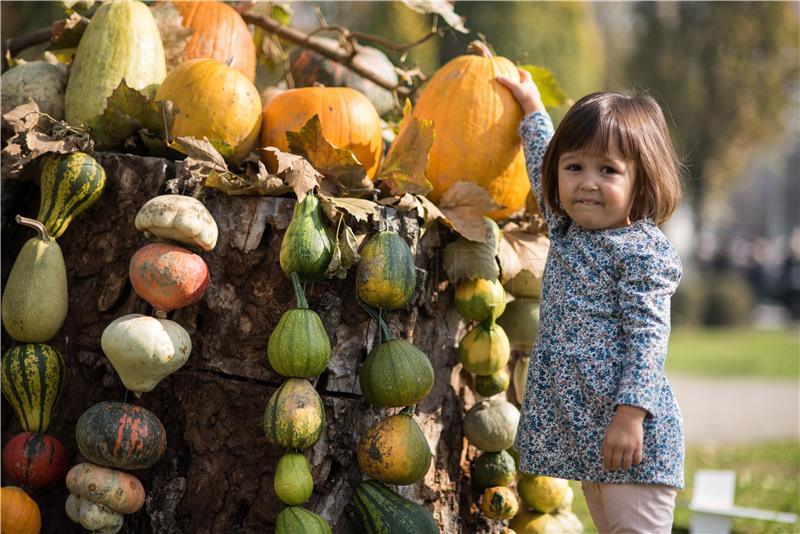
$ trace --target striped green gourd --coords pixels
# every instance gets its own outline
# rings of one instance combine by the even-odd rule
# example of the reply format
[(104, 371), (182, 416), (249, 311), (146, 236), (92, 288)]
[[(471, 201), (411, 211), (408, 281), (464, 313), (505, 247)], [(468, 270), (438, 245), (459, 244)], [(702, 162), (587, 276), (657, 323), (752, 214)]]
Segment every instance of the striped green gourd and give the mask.
[(331, 528), (327, 521), (321, 516), (298, 506), (286, 507), (278, 516), (276, 524), (276, 534), (332, 534)]
[(364, 302), (376, 308), (395, 309), (405, 306), (412, 296), (416, 283), (416, 273), (413, 255), (409, 247), (399, 234), (392, 231), (384, 231), (376, 234), (365, 244), (361, 251), (361, 257), (356, 270), (356, 287), (358, 295)]
[(319, 279), (323, 277), (333, 256), (333, 244), (321, 215), (318, 199), (314, 196), (313, 192), (309, 192), (302, 201), (295, 205), (292, 220), (287, 228), (281, 243), (279, 258), (280, 265), (284, 273), (288, 276), (295, 272), (303, 279)]
[(367, 311), (380, 325), (382, 342), (370, 352), (359, 372), (359, 383), (365, 399), (373, 405), (384, 407), (400, 407), (414, 405), (425, 397), (433, 387), (434, 379), (434, 370), (426, 354), (411, 343), (402, 339), (395, 339), (383, 320), (369, 308), (364, 306)]
[(422, 506), (403, 497), (383, 484), (374, 480), (367, 480), (359, 484), (354, 493), (354, 501), (357, 514), (364, 528), (365, 534), (440, 534), (440, 531), (431, 513)]
[(16, 413), (24, 430), (28, 432), (45, 432), (49, 425), (55, 406), (59, 399), (64, 381), (64, 360), (58, 351), (47, 345), (38, 343), (21, 345), (7, 350), (2, 361), (2, 392)]
[(72, 219), (92, 205), (101, 195), (105, 186), (106, 176), (104, 169), (93, 157), (81, 152), (75, 152), (65, 155), (51, 155), (46, 159), (41, 176), (41, 201), (37, 218), (45, 227), (52, 238), (58, 238), (64, 233)]
[(278, 373), (287, 377), (312, 377), (320, 374), (327, 366), (331, 352), (330, 340), (318, 314), (309, 308), (301, 286), (298, 274), (294, 272), (291, 276), (297, 302), (296, 307), (284, 313), (269, 338), (267, 351), (270, 365)]
[(309, 381), (303, 378), (289, 378), (270, 398), (265, 409), (263, 421), (264, 430), (267, 438), (271, 443), (290, 450), (303, 450), (314, 444), (319, 437), (325, 424), (325, 413), (321, 398)]

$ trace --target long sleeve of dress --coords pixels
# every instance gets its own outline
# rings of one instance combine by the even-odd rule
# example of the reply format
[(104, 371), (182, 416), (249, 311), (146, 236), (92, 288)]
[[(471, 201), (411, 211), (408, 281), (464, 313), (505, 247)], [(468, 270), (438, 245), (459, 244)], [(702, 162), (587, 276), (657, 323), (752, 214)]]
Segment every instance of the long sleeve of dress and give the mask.
[(615, 405), (623, 404), (636, 406), (645, 409), (650, 415), (654, 415), (663, 383), (664, 376), (663, 372), (670, 329), (670, 298), (676, 289), (681, 277), (681, 267), (680, 260), (672, 247), (667, 245), (645, 250), (626, 258), (621, 268), (622, 276), (619, 286), (619, 296), (622, 313), (622, 328), (626, 343), (627, 351), (623, 359), (621, 382), (615, 397)]
[(527, 170), (533, 193), (542, 214), (551, 230), (561, 225), (566, 221), (566, 217), (553, 212), (546, 203), (542, 195), (542, 163), (548, 145), (554, 134), (554, 129), (550, 116), (545, 112), (533, 112), (523, 118), (519, 129), (524, 152)]

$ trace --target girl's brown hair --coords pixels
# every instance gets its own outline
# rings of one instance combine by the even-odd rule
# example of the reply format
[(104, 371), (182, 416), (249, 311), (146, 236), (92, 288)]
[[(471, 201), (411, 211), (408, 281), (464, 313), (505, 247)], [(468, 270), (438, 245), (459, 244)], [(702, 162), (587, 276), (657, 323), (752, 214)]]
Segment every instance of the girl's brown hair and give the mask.
[(652, 97), (645, 95), (627, 95), (619, 93), (593, 93), (583, 97), (571, 107), (562, 120), (545, 154), (542, 166), (542, 193), (544, 200), (554, 212), (564, 214), (558, 199), (558, 165), (560, 157), (563, 153), (576, 150), (588, 150), (595, 154), (607, 154), (612, 138), (624, 159), (635, 162), (636, 173), (630, 217), (632, 221), (648, 218), (659, 224), (671, 217), (681, 197), (679, 163), (670, 138), (665, 118), (660, 107)]

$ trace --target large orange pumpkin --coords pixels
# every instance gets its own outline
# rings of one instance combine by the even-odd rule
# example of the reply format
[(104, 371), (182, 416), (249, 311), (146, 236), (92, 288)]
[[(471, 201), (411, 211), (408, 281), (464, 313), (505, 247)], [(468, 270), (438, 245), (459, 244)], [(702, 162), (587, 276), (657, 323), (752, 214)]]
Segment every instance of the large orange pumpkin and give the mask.
[(251, 82), (255, 82), (256, 74), (256, 50), (254, 41), (247, 25), (236, 10), (227, 4), (219, 1), (172, 1), (182, 17), (182, 25), (192, 30), (192, 35), (187, 43), (182, 56), (182, 61), (199, 58), (211, 58), (227, 64), (232, 59), (231, 66), (243, 73)]
[(520, 107), (509, 90), (496, 81), (498, 74), (514, 79), (519, 77), (517, 68), (509, 59), (493, 56), (483, 43), (475, 42), (470, 45), (471, 54), (457, 57), (440, 68), (423, 89), (413, 111), (413, 116), (433, 120), (435, 131), (434, 143), (430, 152), (426, 173), (433, 186), (430, 198), (436, 203), (456, 181), (472, 181), (489, 191), (495, 202), (505, 207), (487, 214), (498, 221), (523, 207), (530, 187), (517, 128), (523, 115)]
[(13, 486), (7, 486), (0, 489), (0, 528), (3, 534), (39, 534), (41, 527), (41, 516), (38, 504), (21, 489)]
[(169, 100), (173, 102), (174, 121), (172, 127), (172, 137), (190, 136), (201, 139), (205, 136), (220, 149), (220, 143), (228, 145), (232, 151), (220, 150), (226, 158), (237, 164), (248, 155), (257, 142), (261, 124), (261, 101), (258, 91), (251, 81), (238, 70), (212, 59), (194, 59), (180, 64), (164, 80), (155, 95), (156, 100)]
[(376, 174), (379, 165), (383, 147), (380, 118), (374, 106), (366, 96), (352, 88), (332, 87), (309, 87), (289, 90), (274, 97), (264, 109), (261, 136), (261, 147), (272, 146), (284, 151), (289, 151), (285, 132), (300, 130), (313, 115), (318, 115), (322, 126), (322, 132), (327, 140), (338, 147), (349, 148), (362, 164), (371, 178)]

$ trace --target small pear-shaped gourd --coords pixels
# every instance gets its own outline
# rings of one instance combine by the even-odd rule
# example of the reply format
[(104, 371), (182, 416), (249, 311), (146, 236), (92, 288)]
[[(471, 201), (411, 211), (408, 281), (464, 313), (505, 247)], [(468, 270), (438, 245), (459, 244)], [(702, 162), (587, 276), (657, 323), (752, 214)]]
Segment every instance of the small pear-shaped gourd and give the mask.
[(188, 359), (192, 346), (190, 337), (186, 330), (177, 323), (166, 319), (160, 319), (139, 314), (129, 314), (116, 319), (104, 329), (101, 339), (101, 347), (117, 372), (126, 388), (137, 393), (149, 392), (163, 379), (182, 367)]
[(292, 273), (291, 277), (297, 301), (297, 307), (284, 313), (268, 339), (268, 357), (271, 367), (282, 376), (308, 378), (320, 374), (327, 366), (331, 351), (330, 341), (319, 315), (308, 307), (297, 273)]
[(27, 241), (23, 246), (12, 267), (2, 298), (2, 322), (9, 335), (19, 342), (36, 343), (47, 341), (55, 335), (61, 327), (67, 315), (68, 305), (67, 273), (63, 256), (59, 246), (41, 223), (18, 215), (15, 220), (20, 224), (36, 229), (39, 235)]
[(324, 274), (332, 258), (333, 246), (327, 228), (323, 222), (319, 207), (319, 201), (310, 191), (304, 199), (296, 204), (291, 222), (287, 228), (281, 244), (279, 260), (282, 270), (288, 277), (295, 271), (301, 278), (312, 279), (320, 279)]
[(361, 258), (356, 269), (356, 286), (358, 297), (371, 306), (384, 309), (396, 309), (405, 306), (412, 296), (416, 285), (416, 272), (413, 255), (409, 246), (396, 231), (383, 231), (373, 236), (364, 246), (361, 251)]
[(313, 480), (306, 457), (302, 453), (290, 452), (283, 455), (278, 462), (274, 480), (274, 490), (277, 497), (284, 503), (290, 506), (296, 506), (305, 503), (311, 496), (313, 489)]
[(27, 432), (45, 432), (49, 425), (56, 405), (60, 397), (64, 381), (64, 360), (58, 351), (48, 345), (38, 343), (19, 345), (8, 350), (2, 358), (2, 392), (16, 413), (22, 427)]
[(509, 362), (511, 350), (509, 340), (504, 330), (491, 319), (477, 325), (463, 336), (459, 343), (458, 352), (459, 359), (466, 371), (479, 375), (490, 375), (500, 370)]
[(209, 251), (215, 247), (218, 236), (218, 228), (214, 219), (206, 207), (198, 200), (190, 196), (176, 195), (160, 195), (149, 200), (140, 209), (135, 218), (135, 225), (137, 229), (143, 232), (148, 239), (164, 239), (174, 241), (191, 248)]
[(434, 381), (434, 371), (429, 359), (425, 353), (408, 341), (401, 339), (396, 339), (381, 318), (376, 315), (374, 311), (364, 306), (367, 311), (379, 324), (382, 342), (370, 353), (359, 371), (359, 384), (366, 400), (373, 405), (385, 407), (402, 407), (416, 404), (431, 391)]

